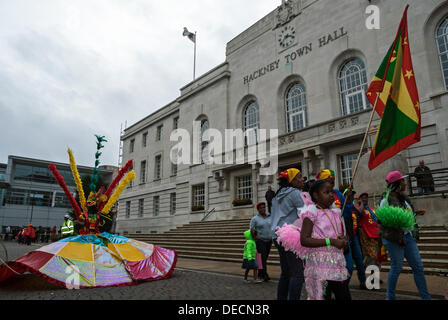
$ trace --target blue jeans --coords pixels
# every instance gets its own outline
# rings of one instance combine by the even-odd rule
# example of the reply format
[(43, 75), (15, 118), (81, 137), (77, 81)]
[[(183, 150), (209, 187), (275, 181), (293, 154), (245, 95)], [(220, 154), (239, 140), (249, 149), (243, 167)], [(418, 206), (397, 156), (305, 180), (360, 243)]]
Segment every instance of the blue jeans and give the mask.
[(431, 193), (431, 188), (429, 187), (417, 187), (419, 195), (420, 194), (427, 193)]
[(401, 272), (404, 259), (405, 258), (413, 270), (414, 280), (420, 295), (423, 300), (431, 300), (431, 297), (427, 289), (427, 287), (423, 269), (423, 263), (422, 263), (417, 245), (411, 234), (407, 233), (404, 237), (406, 244), (405, 246), (401, 246), (397, 243), (389, 241), (383, 238), (382, 240), (387, 249), (391, 263), (391, 268), (388, 277), (386, 300), (395, 300), (395, 290), (398, 279)]
[(296, 256), (293, 252), (285, 250), (282, 246), (278, 244), (274, 238), (274, 246), (278, 249), (280, 260), (281, 273), (278, 285), (277, 300), (300, 300), (301, 293), (304, 280), (304, 268), (302, 260)]
[(358, 278), (359, 282), (364, 283), (366, 282), (365, 267), (363, 262), (363, 258), (359, 237), (356, 235), (354, 235), (353, 239), (350, 244), (351, 246), (352, 255), (356, 265), (357, 273)]

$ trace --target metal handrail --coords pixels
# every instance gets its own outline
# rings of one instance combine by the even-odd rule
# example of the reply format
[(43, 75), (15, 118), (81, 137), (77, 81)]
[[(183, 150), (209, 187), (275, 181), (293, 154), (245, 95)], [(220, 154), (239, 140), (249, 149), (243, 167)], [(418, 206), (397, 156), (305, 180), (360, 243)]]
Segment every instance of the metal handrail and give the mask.
[(201, 221), (201, 222), (206, 220), (215, 210), (215, 208), (212, 209), (205, 215)]

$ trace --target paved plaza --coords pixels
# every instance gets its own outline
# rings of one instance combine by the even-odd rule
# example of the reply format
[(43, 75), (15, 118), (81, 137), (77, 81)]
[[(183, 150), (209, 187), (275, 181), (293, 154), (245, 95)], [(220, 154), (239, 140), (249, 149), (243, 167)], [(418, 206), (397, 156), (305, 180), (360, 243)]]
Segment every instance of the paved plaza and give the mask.
[[(31, 274), (20, 275), (7, 280), (0, 285), (0, 300), (131, 300), (271, 300), (275, 299), (277, 288), (276, 271), (273, 267), (272, 274), (273, 280), (267, 283), (253, 284), (246, 284), (242, 282), (242, 272), (240, 273), (235, 263), (231, 264), (232, 268), (228, 267), (228, 272), (222, 272), (215, 266), (216, 262), (210, 262), (203, 260), (190, 261), (180, 258), (173, 275), (170, 279), (152, 282), (144, 282), (137, 285), (129, 286), (75, 290), (68, 290), (49, 283), (43, 279)], [(4, 242), (10, 261), (42, 246), (34, 244), (30, 246), (20, 245), (15, 242)], [(367, 291), (357, 290), (355, 285), (352, 285), (351, 291), (353, 300), (385, 300), (384, 290), (376, 291)], [(413, 292), (397, 295), (400, 300), (420, 299)], [(306, 298), (305, 290), (302, 291), (302, 298)], [(441, 295), (437, 295), (433, 298), (442, 299)]]

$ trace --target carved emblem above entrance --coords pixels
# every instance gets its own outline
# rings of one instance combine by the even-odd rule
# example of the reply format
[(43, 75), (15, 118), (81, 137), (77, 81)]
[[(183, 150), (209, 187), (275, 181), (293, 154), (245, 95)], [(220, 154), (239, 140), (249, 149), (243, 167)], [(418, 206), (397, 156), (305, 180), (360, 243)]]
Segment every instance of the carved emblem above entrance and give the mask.
[(300, 13), (300, 2), (302, 1), (296, 0), (282, 0), (282, 4), (278, 7), (277, 8), (275, 16), (275, 25), (274, 29), (284, 25), (285, 24), (289, 22)]

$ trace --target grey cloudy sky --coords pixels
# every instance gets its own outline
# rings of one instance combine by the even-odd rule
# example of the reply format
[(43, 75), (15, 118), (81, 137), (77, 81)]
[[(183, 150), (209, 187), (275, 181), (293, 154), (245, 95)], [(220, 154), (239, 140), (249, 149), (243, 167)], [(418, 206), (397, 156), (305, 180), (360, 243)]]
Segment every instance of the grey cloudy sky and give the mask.
[(117, 165), (119, 144), (120, 125), (127, 120), (128, 127), (178, 97), (180, 88), (192, 80), (193, 72), (193, 43), (181, 34), (185, 26), (192, 32), (197, 31), (198, 47), (196, 77), (225, 61), (225, 49), (226, 43), (281, 4), (281, 0), (174, 0), (170, 1), (140, 0), (0, 0), (0, 163), (7, 163), (7, 155), (14, 155), (68, 163), (67, 147), (72, 148), (78, 165), (93, 166), (96, 146), (94, 134), (105, 135), (109, 141), (102, 150), (102, 164)]

